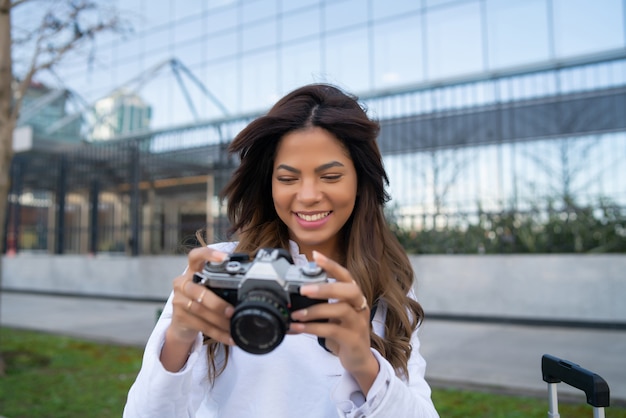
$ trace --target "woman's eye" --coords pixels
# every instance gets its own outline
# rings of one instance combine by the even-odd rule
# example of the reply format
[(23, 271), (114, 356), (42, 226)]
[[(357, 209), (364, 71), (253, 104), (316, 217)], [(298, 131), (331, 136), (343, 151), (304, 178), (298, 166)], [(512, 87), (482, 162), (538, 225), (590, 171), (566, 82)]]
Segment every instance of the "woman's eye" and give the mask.
[(293, 177), (287, 177), (279, 176), (281, 177), (277, 177), (277, 180), (282, 183), (291, 183), (297, 180)]
[(337, 181), (342, 177), (341, 174), (330, 174), (322, 176), (322, 180), (323, 179), (327, 181)]

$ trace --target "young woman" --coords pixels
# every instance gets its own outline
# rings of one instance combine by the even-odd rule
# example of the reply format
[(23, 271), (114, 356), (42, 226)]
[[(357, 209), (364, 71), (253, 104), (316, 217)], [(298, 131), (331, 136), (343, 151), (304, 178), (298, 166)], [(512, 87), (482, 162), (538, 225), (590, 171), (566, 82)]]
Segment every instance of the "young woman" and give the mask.
[[(175, 279), (173, 292), (146, 346), (142, 368), (129, 393), (124, 417), (314, 417), (437, 417), (424, 376), (426, 363), (419, 353), (417, 330), (424, 314), (413, 293), (413, 272), (408, 257), (386, 224), (382, 209), (388, 198), (385, 187), (388, 180), (376, 142), (379, 128), (355, 98), (330, 85), (317, 84), (302, 87), (285, 96), (265, 115), (252, 122), (231, 142), (230, 151), (239, 155), (241, 163), (223, 192), (236, 241), (215, 244), (190, 251), (186, 273)], [(314, 260), (330, 278), (327, 283), (301, 286), (300, 293), (306, 297), (330, 301), (292, 311), (290, 329), (281, 344), (267, 354), (250, 354), (235, 345), (229, 328), (234, 307), (209, 289), (194, 282), (193, 277), (208, 262), (220, 263), (231, 252), (255, 254), (260, 248), (281, 248), (288, 251), (297, 267)]]

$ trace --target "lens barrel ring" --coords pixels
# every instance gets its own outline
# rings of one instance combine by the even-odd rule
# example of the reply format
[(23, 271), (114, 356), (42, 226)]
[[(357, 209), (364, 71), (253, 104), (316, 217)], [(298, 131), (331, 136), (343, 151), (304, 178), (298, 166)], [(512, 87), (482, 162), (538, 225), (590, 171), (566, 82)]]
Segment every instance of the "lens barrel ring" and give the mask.
[(285, 301), (273, 292), (265, 289), (254, 289), (243, 296), (240, 302), (236, 307), (231, 322), (231, 335), (238, 347), (251, 354), (264, 354), (273, 350), (282, 342), (289, 326), (289, 311)]

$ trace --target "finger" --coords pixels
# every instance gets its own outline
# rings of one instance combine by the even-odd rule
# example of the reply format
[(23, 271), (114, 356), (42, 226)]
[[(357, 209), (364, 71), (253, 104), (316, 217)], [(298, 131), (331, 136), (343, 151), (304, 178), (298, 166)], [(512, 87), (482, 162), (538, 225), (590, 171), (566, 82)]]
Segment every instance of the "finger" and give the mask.
[(300, 290), (300, 294), (312, 299), (333, 300), (349, 303), (355, 310), (360, 311), (366, 310), (363, 307), (367, 302), (359, 286), (352, 280), (349, 282), (329, 283), (305, 285), (301, 286)]
[[(352, 285), (344, 289), (344, 297), (339, 296), (325, 296), (328, 298), (333, 298), (349, 300), (352, 305), (357, 312), (363, 312), (368, 310), (369, 306), (367, 298), (363, 294), (360, 287), (352, 277), (349, 271), (341, 265), (322, 254), (316, 251), (313, 251), (313, 258), (319, 266), (326, 270), (329, 276), (333, 277), (340, 283)], [(308, 294), (309, 289), (304, 289), (303, 295), (311, 296), (314, 294)], [(319, 289), (312, 288), (314, 292)]]
[(188, 255), (188, 260), (189, 270), (193, 272), (200, 271), (204, 266), (206, 262), (222, 262), (227, 255), (227, 253), (207, 247), (198, 247), (191, 250)]
[(328, 344), (352, 346), (353, 347), (365, 347), (369, 348), (369, 340), (370, 336), (368, 328), (352, 327), (346, 327), (344, 323), (326, 322), (295, 322), (290, 324), (290, 332), (295, 334), (304, 333), (310, 334), (325, 338), (327, 347), (336, 353), (339, 350), (333, 350)]
[[(217, 314), (221, 318), (229, 320), (234, 310), (231, 304), (226, 301), (204, 286), (195, 283), (189, 280), (182, 281), (180, 294), (186, 304), (185, 307), (190, 312), (192, 307), (193, 311), (197, 316), (205, 317), (209, 314)], [(206, 320), (212, 320), (208, 316)], [(193, 308), (195, 304), (197, 308)]]
[[(339, 303), (317, 304), (308, 307), (308, 308), (295, 311), (291, 314), (291, 318), (295, 321), (299, 321), (305, 323), (311, 323), (316, 321), (319, 323), (327, 322), (340, 324), (345, 327), (351, 328), (362, 327), (369, 330), (369, 321), (366, 316), (358, 315), (360, 312), (356, 310), (350, 303), (344, 302), (337, 302)], [(322, 322), (319, 320), (325, 320)]]
[(234, 308), (231, 304), (208, 288), (204, 286), (192, 283), (193, 287), (189, 296), (200, 305), (215, 311), (222, 312), (229, 318), (231, 317), (234, 310)]
[(178, 293), (183, 293), (183, 287), (186, 283), (187, 282), (191, 281), (191, 279), (189, 275), (185, 273), (185, 274), (181, 275), (177, 277), (173, 280), (173, 289), (175, 294)]
[(348, 283), (353, 281), (352, 277), (349, 271), (338, 263), (317, 251), (313, 251), (313, 257), (315, 262), (321, 267), (325, 270), (328, 276), (333, 278), (339, 282), (344, 282)]
[(210, 309), (194, 300), (179, 294), (173, 300), (174, 311), (173, 316), (173, 321), (180, 327), (200, 331), (212, 337), (219, 333), (224, 333), (229, 334), (230, 326), (230, 321), (228, 311), (212, 309)]
[[(191, 330), (196, 335), (200, 333), (225, 344), (233, 345), (234, 343), (231, 337), (229, 328), (225, 329), (216, 323), (209, 323), (197, 316), (189, 314), (187, 315), (175, 314), (172, 321), (171, 327), (176, 327), (178, 332), (188, 334)], [(194, 309), (195, 302), (193, 302), (190, 309)], [(226, 323), (226, 327), (228, 327), (228, 323)]]
[(361, 304), (359, 305), (353, 305), (353, 307), (357, 313), (359, 313), (370, 310), (369, 309), (369, 306), (367, 300), (367, 299), (364, 295), (360, 295), (362, 296)]

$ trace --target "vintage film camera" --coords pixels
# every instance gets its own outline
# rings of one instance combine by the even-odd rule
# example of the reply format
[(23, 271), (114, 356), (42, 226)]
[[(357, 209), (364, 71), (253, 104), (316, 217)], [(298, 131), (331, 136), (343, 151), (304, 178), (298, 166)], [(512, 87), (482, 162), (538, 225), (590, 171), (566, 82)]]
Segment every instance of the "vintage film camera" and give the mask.
[(282, 342), (291, 322), (291, 312), (319, 303), (326, 303), (328, 300), (311, 299), (299, 294), (299, 290), (301, 285), (327, 282), (327, 277), (324, 271), (313, 261), (302, 267), (295, 266), (290, 255), (285, 249), (259, 249), (254, 260), (250, 262), (248, 254), (234, 253), (230, 255), (221, 263), (207, 263), (202, 271), (194, 274), (194, 282), (203, 285), (234, 306), (235, 311), (231, 319), (231, 335), (238, 347), (250, 353), (263, 354), (270, 352)]

